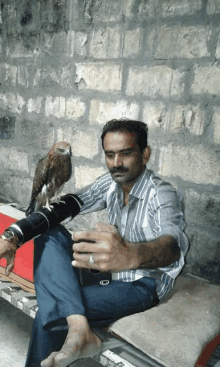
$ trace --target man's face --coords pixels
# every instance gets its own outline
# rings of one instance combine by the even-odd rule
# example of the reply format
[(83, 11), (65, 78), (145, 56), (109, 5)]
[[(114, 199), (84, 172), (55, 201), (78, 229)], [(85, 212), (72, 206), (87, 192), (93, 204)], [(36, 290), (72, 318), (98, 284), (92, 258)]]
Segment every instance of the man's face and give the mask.
[(136, 141), (136, 135), (132, 133), (128, 132), (109, 132), (104, 136), (103, 147), (104, 147), (106, 163), (114, 181), (121, 184), (126, 183), (133, 184), (138, 176), (142, 172), (145, 167), (146, 162), (145, 153), (141, 154), (139, 147)]

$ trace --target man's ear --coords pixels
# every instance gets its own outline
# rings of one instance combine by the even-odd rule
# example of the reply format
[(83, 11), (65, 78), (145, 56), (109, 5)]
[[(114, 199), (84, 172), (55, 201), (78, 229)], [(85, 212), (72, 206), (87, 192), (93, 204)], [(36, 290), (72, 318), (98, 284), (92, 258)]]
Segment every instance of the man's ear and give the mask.
[(142, 154), (142, 160), (143, 164), (145, 164), (149, 161), (151, 154), (151, 149), (148, 145), (144, 150)]

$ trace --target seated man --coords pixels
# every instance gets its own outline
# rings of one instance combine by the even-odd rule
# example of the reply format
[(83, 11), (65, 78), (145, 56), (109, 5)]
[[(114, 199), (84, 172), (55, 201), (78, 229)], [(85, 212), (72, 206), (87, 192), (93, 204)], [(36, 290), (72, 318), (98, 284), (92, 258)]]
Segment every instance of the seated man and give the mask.
[[(119, 318), (149, 309), (157, 304), (172, 288), (175, 280), (183, 266), (188, 244), (184, 231), (185, 226), (180, 198), (170, 184), (163, 181), (145, 166), (150, 156), (150, 148), (147, 144), (147, 126), (141, 122), (122, 119), (109, 121), (103, 128), (102, 137), (102, 144), (105, 154), (106, 163), (110, 173), (98, 178), (95, 183), (75, 193), (82, 201), (81, 214), (108, 208), (110, 224), (98, 224), (94, 230), (75, 232), (72, 239), (70, 233), (60, 225), (35, 238), (34, 275), (36, 292), (39, 309), (35, 320), (26, 363), (26, 367), (46, 366), (66, 367), (78, 359), (94, 355), (102, 350), (102, 342), (92, 328), (106, 327)], [(106, 285), (81, 285), (79, 272), (81, 268), (98, 270), (111, 273), (111, 282)], [(16, 245), (4, 239), (0, 239), (0, 256), (8, 259), (7, 273), (12, 270)]]

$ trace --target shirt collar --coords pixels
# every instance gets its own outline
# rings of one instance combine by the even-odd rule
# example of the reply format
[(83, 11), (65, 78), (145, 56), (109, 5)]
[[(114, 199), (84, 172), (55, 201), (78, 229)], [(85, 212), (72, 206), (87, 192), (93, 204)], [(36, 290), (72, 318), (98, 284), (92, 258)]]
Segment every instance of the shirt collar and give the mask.
[(147, 187), (150, 175), (150, 171), (149, 171), (146, 166), (145, 168), (138, 177), (129, 195), (137, 198), (142, 199), (146, 193), (146, 187)]

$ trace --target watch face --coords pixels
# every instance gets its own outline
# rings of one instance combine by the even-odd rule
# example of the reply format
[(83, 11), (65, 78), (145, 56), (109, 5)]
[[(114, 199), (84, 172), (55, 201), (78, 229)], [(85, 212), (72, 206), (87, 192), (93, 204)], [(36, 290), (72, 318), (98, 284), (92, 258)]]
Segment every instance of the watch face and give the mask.
[(14, 238), (14, 233), (11, 231), (5, 231), (3, 234), (3, 235), (6, 239), (10, 239)]

